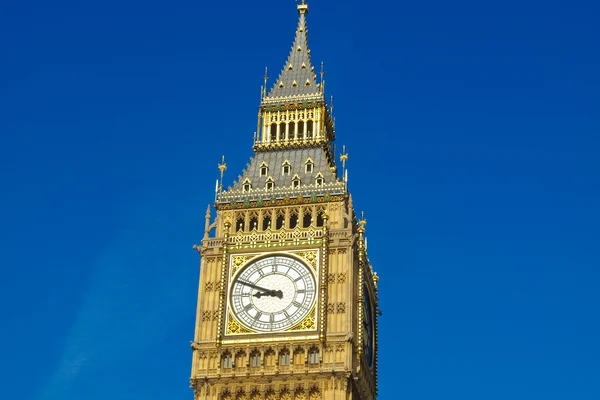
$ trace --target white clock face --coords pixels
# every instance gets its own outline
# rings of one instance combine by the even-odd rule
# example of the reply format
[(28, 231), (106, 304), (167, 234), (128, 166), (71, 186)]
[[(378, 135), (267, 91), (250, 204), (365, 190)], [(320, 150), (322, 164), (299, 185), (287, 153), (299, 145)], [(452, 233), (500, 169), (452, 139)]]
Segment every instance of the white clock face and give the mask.
[(237, 318), (250, 329), (267, 332), (285, 330), (302, 321), (312, 309), (316, 296), (316, 284), (313, 272), (304, 264), (293, 257), (278, 255), (259, 259), (247, 266), (237, 274), (231, 286), (230, 297), (230, 303)]

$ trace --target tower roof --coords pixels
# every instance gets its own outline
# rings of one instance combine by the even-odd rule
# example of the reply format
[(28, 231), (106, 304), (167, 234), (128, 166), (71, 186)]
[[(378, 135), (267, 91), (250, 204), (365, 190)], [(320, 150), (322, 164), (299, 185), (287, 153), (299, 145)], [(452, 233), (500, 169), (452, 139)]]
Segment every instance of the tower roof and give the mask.
[(308, 6), (303, 2), (297, 6), (299, 14), (299, 19), (294, 41), (286, 62), (278, 78), (265, 99), (265, 103), (285, 97), (318, 98), (322, 98), (323, 94), (317, 82), (315, 73), (310, 57), (310, 50), (308, 46), (306, 20), (306, 15), (308, 12)]

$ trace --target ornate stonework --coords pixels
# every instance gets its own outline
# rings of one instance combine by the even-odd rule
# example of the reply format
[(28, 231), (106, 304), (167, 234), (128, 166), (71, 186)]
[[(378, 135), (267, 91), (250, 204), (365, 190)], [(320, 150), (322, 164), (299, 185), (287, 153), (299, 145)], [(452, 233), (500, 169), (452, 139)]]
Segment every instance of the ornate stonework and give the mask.
[(347, 153), (341, 154), (342, 171), (338, 171), (333, 143), (335, 132), (331, 108), (325, 99), (323, 74), (318, 80), (311, 61), (306, 34), (306, 16), (309, 8), (304, 1), (298, 5), (299, 19), (294, 44), (282, 71), (268, 93), (266, 79), (261, 103), (252, 157), (246, 168), (229, 189), (222, 186), (227, 167), (224, 157), (218, 166), (220, 174), (214, 207), (206, 210), (203, 242), (193, 247), (201, 255), (199, 287), (190, 384), (196, 400), (373, 400), (377, 397), (377, 323), (378, 309), (377, 278), (369, 261), (365, 240), (366, 220), (357, 218), (348, 190), (346, 169)]

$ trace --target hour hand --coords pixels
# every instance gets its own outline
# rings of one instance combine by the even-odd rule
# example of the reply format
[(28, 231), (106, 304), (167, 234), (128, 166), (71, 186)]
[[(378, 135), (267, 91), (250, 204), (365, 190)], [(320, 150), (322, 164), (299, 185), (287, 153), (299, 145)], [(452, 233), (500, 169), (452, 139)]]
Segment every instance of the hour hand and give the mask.
[(258, 292), (253, 295), (255, 297), (259, 298), (263, 296), (267, 296), (276, 297), (282, 300), (283, 294), (281, 290), (267, 290), (269, 291), (262, 292)]

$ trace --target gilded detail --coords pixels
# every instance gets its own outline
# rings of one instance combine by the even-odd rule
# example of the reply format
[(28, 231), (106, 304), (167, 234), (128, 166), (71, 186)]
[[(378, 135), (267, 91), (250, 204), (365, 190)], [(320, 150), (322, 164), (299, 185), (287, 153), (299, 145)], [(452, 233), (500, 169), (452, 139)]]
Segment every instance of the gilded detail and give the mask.
[[(266, 70), (256, 124), (252, 156), (237, 178), (229, 179), (224, 156), (218, 166), (215, 200), (205, 213), (202, 243), (193, 247), (201, 256), (199, 289), (190, 383), (196, 400), (375, 400), (377, 396), (377, 324), (378, 312), (377, 277), (367, 255), (365, 232), (366, 221), (357, 216), (348, 188), (347, 169), (349, 162), (345, 146), (340, 156), (334, 144), (335, 132), (332, 101), (325, 100), (324, 67), (318, 72), (312, 62), (307, 39), (306, 21), (308, 6), (304, 0), (298, 6), (299, 17), (294, 42), (282, 70), (270, 80)], [(370, 309), (375, 317), (364, 319)]]

